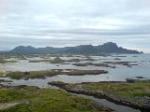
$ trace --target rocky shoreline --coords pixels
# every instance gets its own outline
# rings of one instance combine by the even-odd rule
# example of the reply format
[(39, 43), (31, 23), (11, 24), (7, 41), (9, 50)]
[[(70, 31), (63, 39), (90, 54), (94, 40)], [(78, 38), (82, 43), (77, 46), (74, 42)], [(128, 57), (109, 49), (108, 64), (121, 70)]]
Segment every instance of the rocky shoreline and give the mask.
[[(60, 88), (72, 93), (87, 95), (97, 97), (95, 98), (105, 99), (109, 101), (114, 102), (114, 103), (123, 105), (131, 107), (136, 109), (140, 109), (143, 112), (149, 112), (150, 110), (150, 99), (148, 99), (148, 97), (141, 98), (137, 98), (135, 101), (135, 102), (131, 100), (120, 97), (112, 94), (112, 93), (106, 91), (100, 90), (102, 91), (98, 90), (97, 91), (95, 90), (87, 90), (83, 88), (82, 88), (80, 84), (74, 84), (72, 85), (67, 83), (57, 82), (49, 82), (49, 84)], [(140, 104), (136, 102), (141, 101)], [(119, 82), (120, 83), (125, 83), (123, 82)], [(114, 83), (118, 83), (118, 82), (114, 82)]]

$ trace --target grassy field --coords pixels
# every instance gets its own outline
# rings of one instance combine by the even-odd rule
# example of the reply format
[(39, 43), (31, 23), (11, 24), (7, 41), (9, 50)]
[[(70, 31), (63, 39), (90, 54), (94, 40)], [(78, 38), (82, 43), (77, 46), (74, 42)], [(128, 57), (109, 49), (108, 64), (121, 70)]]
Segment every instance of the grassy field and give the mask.
[(103, 98), (115, 103), (122, 104), (120, 105), (125, 105), (130, 107), (142, 110), (142, 112), (149, 112), (150, 110), (150, 81), (137, 81), (133, 83), (121, 82), (96, 82), (90, 83), (90, 82), (75, 84), (69, 84), (61, 82), (53, 81), (55, 82), (49, 82), (50, 85), (53, 85), (61, 88), (69, 92), (70, 92), (87, 95), (93, 96), (99, 98)]
[(6, 72), (2, 70), (0, 70), (0, 77), (3, 76), (5, 76)]
[(3, 76), (12, 78), (13, 79), (19, 79), (17, 80), (22, 79), (28, 79), (43, 78), (50, 77), (52, 76), (64, 74), (69, 75), (76, 75), (74, 76), (79, 75), (85, 75), (89, 74), (91, 75), (104, 74), (108, 72), (104, 70), (86, 70), (70, 69), (53, 69), (51, 70), (35, 71), (21, 72), (22, 71), (11, 72), (7, 72), (3, 73), (5, 72), (0, 72), (0, 77), (4, 77)]
[(21, 87), (9, 88), (1, 87), (0, 90), (0, 105), (3, 105), (1, 104), (11, 102), (13, 101), (28, 100), (29, 103), (27, 104), (20, 104), (16, 106), (4, 110), (0, 110), (0, 112), (108, 112), (110, 111), (103, 109), (105, 108), (96, 108), (91, 100), (80, 98), (82, 97), (73, 96), (66, 92), (62, 90), (50, 89), (40, 89), (33, 87)]
[(16, 63), (18, 61), (16, 60), (8, 60), (0, 58), (0, 63), (4, 64), (5, 63)]
[(37, 71), (23, 72), (18, 71), (14, 72), (8, 72), (6, 75), (6, 76), (11, 78), (14, 79), (23, 79), (21, 78), (27, 79), (42, 78), (46, 78), (44, 77), (58, 75), (60, 72), (60, 70), (46, 70), (44, 71)]
[(138, 96), (149, 96), (150, 98), (150, 81), (137, 81), (134, 83), (92, 83), (82, 84), (82, 86), (84, 89), (93, 90), (101, 90), (105, 91), (121, 96), (131, 98)]

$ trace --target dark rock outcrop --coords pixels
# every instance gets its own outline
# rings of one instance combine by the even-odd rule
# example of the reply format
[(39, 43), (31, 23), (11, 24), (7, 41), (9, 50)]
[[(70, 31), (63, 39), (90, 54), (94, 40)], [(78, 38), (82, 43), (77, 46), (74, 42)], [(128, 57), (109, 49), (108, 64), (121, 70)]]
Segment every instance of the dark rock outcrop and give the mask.
[[(149, 102), (146, 101), (150, 101), (149, 98), (145, 97), (144, 99), (149, 99), (147, 100), (143, 100), (143, 98), (136, 98), (136, 101), (135, 101), (128, 99), (124, 98), (111, 94), (111, 92), (104, 91), (102, 90), (103, 91), (89, 90), (83, 89), (81, 85), (80, 87), (80, 84), (77, 84), (71, 85), (67, 83), (59, 82), (49, 82), (49, 84), (63, 89), (69, 92), (73, 93), (86, 95), (93, 96), (97, 98), (101, 98), (106, 99), (112, 102), (119, 104), (125, 105), (133, 108), (142, 110), (142, 112), (146, 112), (150, 111), (150, 107)], [(138, 104), (140, 103), (136, 103), (140, 101), (142, 103)]]

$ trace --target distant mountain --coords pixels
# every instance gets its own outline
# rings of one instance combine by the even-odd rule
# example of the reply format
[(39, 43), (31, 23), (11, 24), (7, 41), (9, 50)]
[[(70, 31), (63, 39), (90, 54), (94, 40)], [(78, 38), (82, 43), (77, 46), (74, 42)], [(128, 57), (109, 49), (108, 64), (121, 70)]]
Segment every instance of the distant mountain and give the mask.
[(113, 53), (122, 54), (136, 54), (143, 53), (135, 50), (131, 50), (120, 47), (119, 48), (117, 44), (112, 42), (107, 42), (109, 43), (105, 43), (102, 45), (95, 46), (89, 45), (82, 45), (74, 47), (70, 47), (56, 48), (52, 47), (40, 48), (35, 48), (31, 46), (26, 46), (28, 47), (23, 46), (19, 46), (9, 52), (9, 53), (18, 54), (50, 54), (48, 53), (57, 54), (98, 54), (96, 55), (101, 54), (109, 54)]

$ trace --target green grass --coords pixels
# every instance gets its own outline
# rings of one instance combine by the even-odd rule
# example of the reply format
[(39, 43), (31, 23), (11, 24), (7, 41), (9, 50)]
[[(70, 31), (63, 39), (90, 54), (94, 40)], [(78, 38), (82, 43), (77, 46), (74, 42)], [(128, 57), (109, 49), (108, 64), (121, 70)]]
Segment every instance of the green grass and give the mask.
[(82, 87), (89, 90), (97, 90), (110, 91), (110, 92), (120, 96), (127, 97), (131, 98), (137, 96), (149, 96), (150, 98), (150, 81), (138, 81), (134, 83), (95, 83), (83, 84)]
[(5, 110), (2, 111), (2, 109), (0, 112), (107, 112), (102, 109), (98, 109), (94, 108), (94, 104), (91, 100), (80, 98), (82, 97), (73, 96), (66, 92), (62, 90), (50, 89), (39, 89), (32, 87), (23, 87), (21, 88), (0, 88), (0, 103), (1, 103), (19, 100), (23, 100), (25, 99), (29, 101), (29, 104), (22, 104), (12, 108)]
[(0, 63), (6, 63), (7, 61), (5, 59), (1, 58), (0, 59)]
[(1, 77), (5, 76), (6, 72), (7, 71), (0, 70), (0, 77)]
[(18, 61), (16, 60), (7, 60), (6, 58), (0, 57), (0, 63), (4, 64), (5, 63), (16, 63)]
[[(40, 78), (44, 78), (58, 75), (62, 74), (71, 75), (85, 75), (90, 74), (95, 75), (105, 73), (107, 73), (107, 71), (103, 70), (86, 70), (70, 69), (65, 69), (69, 71), (68, 72), (64, 71), (62, 70), (64, 69), (53, 69), (51, 70), (35, 71), (23, 72), (19, 71), (13, 72), (8, 72), (4, 75), (7, 77), (9, 77), (13, 79), (19, 79), (17, 80), (22, 79), (31, 79)], [(0, 77), (2, 76), (1, 74)]]
[(29, 60), (30, 63), (34, 63), (45, 62), (55, 64), (64, 63), (64, 60), (60, 59), (62, 58), (57, 57), (53, 59), (48, 59), (34, 60)]
[(46, 71), (37, 71), (23, 72), (18, 71), (16, 72), (10, 72), (6, 74), (6, 76), (11, 78), (14, 79), (23, 79), (21, 78), (27, 79), (42, 78), (46, 78), (44, 77), (57, 75), (61, 72), (58, 70), (48, 70)]

